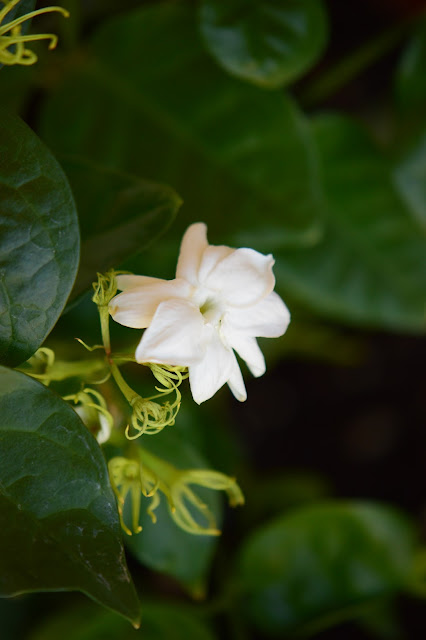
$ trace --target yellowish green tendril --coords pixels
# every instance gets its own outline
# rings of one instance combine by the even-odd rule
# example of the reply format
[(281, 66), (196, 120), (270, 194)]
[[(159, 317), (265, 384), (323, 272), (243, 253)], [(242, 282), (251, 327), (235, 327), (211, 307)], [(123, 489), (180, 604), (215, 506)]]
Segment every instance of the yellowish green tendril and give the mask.
[(191, 485), (225, 491), (228, 495), (230, 506), (236, 506), (244, 503), (244, 497), (235, 479), (219, 472), (206, 469), (197, 469), (181, 470), (141, 448), (138, 454), (138, 459), (129, 459), (122, 457), (113, 458), (109, 463), (109, 470), (112, 485), (118, 500), (121, 523), (125, 532), (131, 536), (130, 528), (123, 522), (123, 510), (127, 494), (131, 493), (132, 529), (135, 534), (141, 530), (139, 524), (140, 506), (142, 495), (151, 499), (147, 512), (155, 524), (156, 518), (154, 511), (161, 501), (161, 493), (165, 497), (172, 518), (179, 527), (189, 533), (199, 535), (220, 535), (214, 515), (209, 508), (191, 488)]
[[(173, 425), (181, 404), (181, 394), (178, 388), (184, 379), (188, 377), (187, 369), (183, 367), (146, 363), (161, 386), (155, 386), (157, 394), (147, 398), (141, 396), (130, 387), (123, 377), (118, 365), (124, 362), (134, 361), (134, 357), (112, 356), (109, 323), (109, 303), (117, 292), (116, 274), (123, 273), (111, 270), (105, 274), (98, 274), (98, 280), (93, 284), (94, 292), (92, 300), (98, 307), (100, 318), (102, 340), (111, 373), (118, 387), (132, 409), (131, 417), (125, 431), (126, 437), (130, 440), (134, 440), (145, 434), (152, 435), (159, 433), (166, 426)], [(174, 401), (166, 400), (160, 404), (154, 400), (170, 394), (175, 394)]]
[(104, 397), (96, 390), (89, 388), (85, 388), (73, 395), (64, 396), (63, 399), (76, 405), (75, 409), (83, 422), (96, 438), (101, 445), (109, 439), (114, 423), (113, 417), (108, 410)]
[(65, 17), (69, 17), (69, 12), (63, 8), (58, 6), (48, 7), (27, 13), (7, 23), (2, 24), (9, 13), (21, 0), (0, 0), (4, 5), (0, 12), (0, 63), (4, 65), (13, 65), (18, 64), (28, 66), (37, 62), (37, 55), (32, 51), (24, 47), (25, 43), (37, 41), (45, 39), (50, 40), (49, 49), (55, 49), (58, 39), (56, 35), (50, 34), (22, 35), (21, 30), (23, 23), (39, 15), (46, 13), (57, 12), (61, 13)]

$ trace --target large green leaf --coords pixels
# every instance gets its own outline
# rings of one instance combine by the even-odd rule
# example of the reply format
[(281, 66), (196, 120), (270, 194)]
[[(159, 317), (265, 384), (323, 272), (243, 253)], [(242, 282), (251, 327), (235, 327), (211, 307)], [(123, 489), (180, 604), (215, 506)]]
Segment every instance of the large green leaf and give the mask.
[(415, 141), (399, 160), (394, 171), (394, 178), (396, 186), (408, 208), (423, 229), (426, 230), (426, 128), (424, 128), (421, 134), (417, 136)]
[(228, 77), (210, 60), (198, 38), (194, 15), (190, 8), (174, 4), (162, 4), (125, 15), (102, 26), (93, 40), (92, 55), (62, 78), (62, 84), (45, 105), (42, 118), (42, 133), (56, 151), (86, 156), (97, 162), (172, 185), (179, 191), (185, 203), (180, 216), (180, 230), (189, 222), (204, 219), (218, 239), (270, 251), (277, 247), (316, 241), (318, 234), (317, 215), (319, 202), (315, 157), (309, 131), (302, 116), (288, 97), (280, 93), (265, 92)]
[(135, 631), (121, 619), (110, 613), (86, 607), (75, 608), (58, 613), (32, 632), (28, 640), (89, 640), (132, 640), (140, 638), (144, 640), (214, 640), (214, 637), (209, 630), (184, 603), (163, 603), (148, 601), (142, 607), (141, 615), (142, 619), (140, 630)]
[(60, 315), (72, 287), (77, 269), (79, 253), (79, 236), (76, 210), (69, 185), (59, 165), (35, 134), (18, 118), (1, 111), (0, 121), (0, 362), (13, 366), (27, 359), (40, 346)]
[(10, 596), (29, 591), (48, 590), (79, 590), (105, 606), (136, 622), (139, 616), (139, 603), (125, 562), (115, 498), (109, 483), (107, 468), (99, 446), (72, 408), (53, 392), (22, 373), (0, 367), (0, 533), (0, 595)]
[(70, 182), (77, 205), (79, 214), (82, 240), (80, 267), (72, 294), (72, 298), (89, 288), (96, 277), (96, 272), (103, 272), (113, 267), (117, 267), (131, 256), (148, 247), (172, 222), (181, 204), (181, 200), (174, 190), (164, 185), (160, 185), (75, 158), (63, 158), (63, 166)]
[(297, 299), (324, 315), (355, 324), (411, 331), (424, 331), (424, 305), (426, 285), (426, 243), (421, 228), (407, 210), (392, 183), (391, 167), (373, 146), (365, 131), (347, 118), (331, 115), (319, 117), (313, 124), (322, 162), (322, 174), (328, 205), (324, 212), (325, 230), (322, 240), (312, 248), (278, 251), (276, 268), (277, 280), (284, 293), (289, 291)]
[(262, 87), (276, 88), (287, 84), (308, 70), (318, 58), (326, 43), (327, 30), (326, 13), (320, 0), (229, 0), (203, 0), (200, 13), (201, 31), (208, 49), (218, 63), (231, 73)]
[[(130, 549), (142, 563), (154, 569), (168, 574), (176, 578), (186, 586), (193, 595), (200, 596), (204, 594), (209, 571), (218, 537), (191, 534), (179, 528), (171, 518), (166, 502), (163, 497), (160, 505), (155, 511), (158, 521), (154, 524), (145, 509), (149, 506), (148, 500), (142, 501), (140, 522), (143, 528), (142, 532), (127, 539), (126, 541)], [(209, 468), (209, 465), (192, 446), (169, 427), (153, 438), (146, 438), (140, 443), (143, 447), (177, 467), (182, 469), (199, 468)], [(196, 487), (192, 487), (214, 515), (219, 526), (222, 518), (221, 497), (216, 492)]]
[(405, 518), (388, 508), (370, 503), (330, 502), (300, 509), (282, 517), (254, 533), (244, 546), (240, 560), (240, 575), (245, 593), (245, 610), (260, 629), (271, 634), (291, 633), (305, 628), (331, 624), (342, 618), (353, 616), (366, 603), (389, 596), (403, 589), (411, 571), (414, 549), (413, 531)]

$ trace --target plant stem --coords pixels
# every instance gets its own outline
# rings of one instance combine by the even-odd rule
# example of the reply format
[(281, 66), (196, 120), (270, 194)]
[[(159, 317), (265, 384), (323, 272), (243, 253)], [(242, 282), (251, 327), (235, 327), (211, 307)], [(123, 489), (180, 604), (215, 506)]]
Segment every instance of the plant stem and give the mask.
[(108, 360), (110, 360), (111, 352), (110, 332), (109, 327), (109, 310), (107, 305), (103, 305), (98, 307), (99, 311), (101, 327), (101, 331), (102, 339), (105, 350)]
[(123, 377), (118, 367), (113, 360), (109, 357), (109, 364), (112, 375), (120, 390), (131, 406), (134, 400), (140, 397), (126, 382)]

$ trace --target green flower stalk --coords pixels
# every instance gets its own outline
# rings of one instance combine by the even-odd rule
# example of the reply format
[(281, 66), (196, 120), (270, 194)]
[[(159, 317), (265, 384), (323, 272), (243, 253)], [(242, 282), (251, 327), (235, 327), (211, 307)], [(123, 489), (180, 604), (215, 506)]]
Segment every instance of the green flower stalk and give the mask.
[(61, 7), (56, 6), (48, 7), (27, 13), (5, 24), (4, 20), (10, 12), (21, 0), (0, 0), (4, 6), (0, 11), (0, 63), (4, 65), (33, 65), (38, 59), (36, 54), (25, 47), (26, 43), (45, 39), (50, 40), (49, 49), (55, 49), (58, 39), (56, 35), (49, 34), (21, 35), (21, 29), (23, 23), (41, 14), (53, 12), (59, 12), (65, 17), (69, 17), (70, 13)]
[[(129, 404), (132, 410), (130, 421), (125, 431), (126, 437), (131, 441), (145, 434), (151, 435), (159, 433), (166, 426), (173, 425), (181, 404), (181, 395), (178, 387), (188, 376), (186, 367), (163, 365), (151, 363), (146, 363), (161, 386), (154, 387), (158, 393), (147, 398), (141, 396), (130, 387), (123, 377), (118, 365), (127, 362), (135, 362), (134, 357), (125, 357), (112, 355), (109, 324), (109, 304), (111, 300), (117, 293), (116, 277), (122, 273), (111, 270), (105, 274), (98, 274), (98, 281), (93, 283), (94, 293), (92, 299), (98, 308), (100, 319), (102, 340), (110, 372), (121, 392)], [(170, 394), (175, 394), (174, 401), (166, 400), (161, 404), (155, 400)]]
[(56, 359), (54, 351), (46, 347), (42, 347), (18, 369), (28, 375), (39, 380), (48, 387), (51, 382), (56, 382), (76, 377), (81, 378), (91, 384), (99, 384), (105, 381), (110, 374), (106, 363), (102, 360), (81, 360), (69, 362)]
[(126, 498), (130, 491), (132, 503), (132, 528), (134, 533), (138, 533), (141, 529), (139, 522), (140, 506), (142, 495), (152, 499), (147, 511), (155, 524), (156, 520), (155, 509), (160, 503), (162, 494), (166, 498), (171, 516), (178, 526), (189, 533), (199, 535), (220, 535), (215, 518), (207, 506), (192, 489), (191, 485), (226, 491), (231, 506), (243, 505), (244, 501), (243, 495), (235, 479), (216, 471), (205, 469), (193, 469), (181, 470), (144, 449), (139, 449), (139, 459), (129, 459), (122, 457), (112, 458), (109, 463), (109, 471), (112, 486), (117, 497), (121, 523), (125, 532), (131, 536), (131, 531), (123, 521), (123, 510)]

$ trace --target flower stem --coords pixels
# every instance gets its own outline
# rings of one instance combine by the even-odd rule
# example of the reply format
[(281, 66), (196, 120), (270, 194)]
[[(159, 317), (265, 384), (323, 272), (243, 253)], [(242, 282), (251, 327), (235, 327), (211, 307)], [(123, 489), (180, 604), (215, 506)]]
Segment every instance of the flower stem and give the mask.
[(118, 367), (113, 360), (109, 357), (109, 364), (112, 375), (120, 390), (128, 402), (132, 406), (134, 401), (140, 397), (126, 382), (123, 377)]
[(99, 311), (101, 327), (101, 331), (102, 339), (106, 354), (109, 361), (110, 361), (111, 351), (111, 346), (109, 324), (109, 310), (107, 305), (103, 305), (98, 307)]

